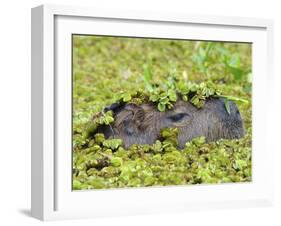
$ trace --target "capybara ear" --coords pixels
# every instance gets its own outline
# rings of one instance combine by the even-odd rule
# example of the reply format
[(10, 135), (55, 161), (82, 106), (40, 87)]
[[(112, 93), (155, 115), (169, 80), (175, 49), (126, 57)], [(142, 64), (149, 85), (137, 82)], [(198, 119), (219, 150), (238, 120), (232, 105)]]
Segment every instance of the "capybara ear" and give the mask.
[(128, 104), (116, 115), (115, 122), (115, 126), (119, 129), (117, 130), (125, 132), (128, 135), (138, 134), (140, 131), (140, 126), (143, 120), (144, 120), (145, 114), (144, 109), (140, 106), (133, 104)]
[(128, 104), (127, 106), (126, 104), (125, 110), (130, 111), (132, 114), (131, 122), (138, 127), (140, 126), (143, 121), (145, 117), (145, 113), (144, 109), (140, 106), (135, 104)]
[(140, 106), (135, 104), (130, 103), (125, 105), (124, 108), (117, 113), (115, 117), (115, 127), (120, 131), (124, 131), (127, 135), (138, 134), (140, 131), (140, 126), (142, 123), (145, 117), (145, 113), (144, 109)]

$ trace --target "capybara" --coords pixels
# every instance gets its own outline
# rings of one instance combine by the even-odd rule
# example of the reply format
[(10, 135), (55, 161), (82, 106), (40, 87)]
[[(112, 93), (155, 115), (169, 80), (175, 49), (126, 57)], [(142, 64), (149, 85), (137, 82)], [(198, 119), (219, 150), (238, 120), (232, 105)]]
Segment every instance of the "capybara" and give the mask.
[(100, 126), (97, 130), (97, 132), (103, 132), (106, 138), (121, 138), (126, 148), (133, 144), (152, 144), (159, 138), (161, 129), (169, 127), (170, 128), (178, 127), (178, 143), (180, 149), (184, 148), (186, 142), (196, 137), (203, 136), (205, 137), (207, 142), (214, 141), (222, 138), (227, 139), (237, 139), (244, 136), (244, 131), (243, 122), (236, 104), (229, 100), (229, 112), (226, 110), (224, 98), (211, 97), (206, 100), (205, 105), (201, 108), (197, 108), (189, 102), (179, 100), (175, 103), (173, 108), (164, 112), (158, 111), (156, 106), (152, 103), (137, 105), (128, 103), (126, 104), (115, 103), (110, 106), (105, 108), (105, 111), (112, 110), (114, 117), (114, 123), (110, 126)]

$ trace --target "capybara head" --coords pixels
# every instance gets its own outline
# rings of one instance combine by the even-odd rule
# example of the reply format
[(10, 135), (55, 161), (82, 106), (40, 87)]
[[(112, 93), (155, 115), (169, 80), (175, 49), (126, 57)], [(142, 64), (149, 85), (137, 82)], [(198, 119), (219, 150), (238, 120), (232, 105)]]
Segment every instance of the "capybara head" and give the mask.
[(179, 100), (175, 103), (173, 108), (164, 112), (159, 112), (153, 103), (138, 105), (127, 103), (129, 104), (120, 104), (116, 103), (106, 108), (105, 111), (112, 110), (114, 115), (115, 120), (113, 126), (103, 126), (99, 127), (97, 132), (101, 132), (105, 134), (106, 138), (119, 138), (123, 140), (125, 147), (129, 147), (133, 144), (152, 144), (159, 138), (161, 129), (166, 128), (178, 128), (178, 140), (179, 148), (183, 148), (186, 142), (196, 137), (202, 136), (206, 137), (206, 141), (214, 141), (222, 138), (227, 139), (236, 139), (244, 136), (243, 122), (236, 104), (229, 100), (229, 107), (230, 113), (226, 110), (224, 98), (215, 98), (213, 97), (206, 100), (205, 105), (200, 109), (192, 105), (191, 103)]

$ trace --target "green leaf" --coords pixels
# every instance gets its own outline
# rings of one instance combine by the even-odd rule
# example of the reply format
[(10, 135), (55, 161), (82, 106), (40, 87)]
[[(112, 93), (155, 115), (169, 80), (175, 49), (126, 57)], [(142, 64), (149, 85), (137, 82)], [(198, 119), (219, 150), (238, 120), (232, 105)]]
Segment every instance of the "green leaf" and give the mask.
[(250, 71), (247, 75), (247, 81), (248, 83), (252, 83), (252, 73)]
[(168, 90), (168, 94), (170, 101), (175, 102), (177, 101), (177, 96), (175, 90), (170, 90), (172, 89)]
[(130, 94), (127, 93), (123, 95), (123, 101), (126, 102), (130, 101), (132, 98)]
[(113, 150), (117, 149), (118, 147), (122, 145), (122, 140), (120, 139), (108, 139), (110, 140), (105, 140), (103, 143), (104, 146)]
[(80, 181), (77, 180), (73, 180), (73, 189), (76, 190), (80, 190), (81, 189), (81, 185), (82, 185)]
[(98, 144), (102, 144), (105, 139), (105, 137), (103, 133), (96, 133), (95, 136), (95, 142)]
[(227, 99), (230, 100), (239, 102), (243, 103), (248, 104), (248, 100), (245, 99), (232, 96), (226, 95), (217, 94), (216, 96), (218, 97), (222, 97)]
[(150, 94), (149, 100), (153, 102), (154, 102), (158, 101), (159, 97), (157, 96), (159, 95), (153, 94), (151, 96)]
[(114, 121), (114, 118), (110, 115), (106, 115), (108, 116), (105, 116), (104, 120), (104, 124), (108, 125)]
[(231, 111), (230, 113), (230, 107), (229, 100), (228, 99), (224, 99), (224, 102), (225, 108), (229, 115), (230, 115)]
[(117, 167), (121, 166), (123, 162), (122, 158), (118, 157), (113, 157), (111, 160), (111, 164), (116, 167)]
[(242, 80), (244, 72), (242, 69), (230, 66), (228, 66), (229, 71), (234, 75), (234, 79), (239, 81)]
[(158, 102), (157, 108), (158, 106), (158, 110), (161, 112), (164, 112), (166, 108), (165, 104), (164, 104), (160, 102), (159, 104)]
[(160, 99), (160, 103), (164, 105), (168, 104), (170, 100), (169, 99), (168, 97), (164, 97)]
[(159, 153), (162, 152), (163, 148), (162, 149), (162, 144), (159, 140), (155, 140), (157, 141), (152, 145), (152, 149), (155, 153)]
[(237, 68), (240, 68), (240, 58), (238, 54), (233, 54), (230, 59), (229, 62), (229, 66)]
[(144, 180), (144, 184), (145, 186), (149, 186), (153, 185), (156, 180), (153, 176), (147, 176)]
[(143, 67), (143, 79), (145, 84), (145, 88), (150, 92), (153, 92), (154, 89), (153, 88), (152, 83), (151, 85), (152, 75), (150, 63), (149, 65), (147, 64), (146, 63)]
[(105, 182), (103, 178), (97, 177), (98, 178), (93, 178), (90, 182), (93, 187), (97, 189), (101, 189), (105, 187)]
[(184, 95), (183, 94), (182, 99), (187, 102), (188, 100), (188, 96), (186, 95)]

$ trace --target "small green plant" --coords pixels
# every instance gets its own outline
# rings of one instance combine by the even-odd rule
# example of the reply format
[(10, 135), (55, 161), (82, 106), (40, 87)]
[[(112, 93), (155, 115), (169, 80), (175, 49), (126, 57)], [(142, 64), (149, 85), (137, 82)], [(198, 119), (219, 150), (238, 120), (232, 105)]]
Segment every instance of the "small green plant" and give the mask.
[(177, 101), (177, 96), (176, 91), (172, 89), (164, 90), (160, 88), (155, 88), (149, 97), (149, 100), (155, 103), (157, 103), (157, 106), (158, 110), (163, 112), (164, 111), (167, 109), (171, 109), (173, 107), (173, 103)]
[(138, 95), (142, 96), (142, 100), (138, 102), (142, 104), (145, 100), (149, 100), (157, 105), (158, 110), (162, 112), (173, 107), (173, 105), (178, 99), (178, 95), (183, 101), (188, 101), (198, 108), (202, 108), (204, 105), (207, 98), (212, 97), (221, 97), (225, 98), (225, 106), (228, 113), (229, 111), (229, 100), (242, 102), (247, 103), (246, 99), (226, 95), (222, 95), (220, 90), (211, 82), (203, 82), (199, 84), (191, 82), (181, 81), (176, 82), (173, 78), (168, 80), (168, 81), (165, 85), (153, 84), (148, 87), (153, 87), (151, 92), (148, 90), (140, 90), (131, 94), (122, 91), (121, 94), (116, 94), (119, 98), (118, 101), (126, 102), (130, 102), (138, 97)]
[(197, 55), (196, 53), (192, 58), (195, 64), (197, 64), (198, 67), (200, 71), (206, 74), (208, 73), (208, 68), (211, 64), (211, 58), (210, 54), (213, 47), (214, 47), (214, 43), (212, 42), (208, 42), (206, 45), (206, 47), (203, 47), (200, 43), (200, 45), (197, 51)]
[(240, 61), (240, 58), (238, 54), (233, 54), (225, 53), (225, 51), (224, 50), (223, 58), (223, 62), (228, 72), (229, 72), (234, 76), (234, 80), (239, 81), (241, 81), (246, 74), (246, 72), (242, 69)]
[[(247, 145), (251, 138), (250, 134), (239, 140), (221, 140), (214, 142), (206, 143), (205, 137), (199, 137), (187, 142), (183, 150), (177, 150), (177, 143), (178, 129), (174, 128), (166, 128), (161, 131), (161, 141), (157, 140), (153, 145), (133, 145), (127, 149), (122, 148), (122, 141), (115, 139), (110, 139), (99, 142), (102, 135), (98, 134), (88, 143), (92, 143), (89, 148), (74, 153), (73, 186), (73, 190), (88, 189), (99, 189), (121, 187), (132, 187), (160, 185), (192, 184), (209, 183), (217, 183), (251, 181), (251, 149)], [(98, 148), (90, 148), (98, 146)]]
[(122, 145), (122, 140), (120, 139), (109, 139), (111, 140), (107, 140), (103, 141), (103, 146), (111, 149), (114, 150), (118, 149), (118, 147)]
[(194, 63), (200, 72), (204, 74), (209, 78), (213, 72), (213, 68), (211, 67), (215, 62), (219, 61), (223, 67), (216, 73), (222, 73), (221, 71), (223, 70), (232, 76), (231, 80), (239, 83), (240, 82), (245, 81), (251, 83), (249, 77), (251, 74), (251, 69), (243, 67), (241, 62), (241, 58), (239, 53), (232, 53), (227, 49), (220, 44), (215, 45), (214, 42), (198, 42), (198, 46), (196, 50), (196, 54), (192, 58)]

